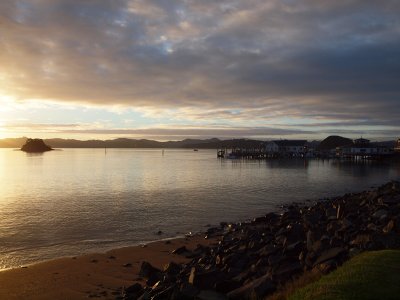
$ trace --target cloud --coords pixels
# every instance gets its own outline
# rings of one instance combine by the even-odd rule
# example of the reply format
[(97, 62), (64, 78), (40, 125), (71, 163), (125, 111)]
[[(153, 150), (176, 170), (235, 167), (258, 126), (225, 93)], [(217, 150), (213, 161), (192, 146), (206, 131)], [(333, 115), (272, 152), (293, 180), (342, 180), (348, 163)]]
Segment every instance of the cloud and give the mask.
[[(398, 130), (388, 128), (384, 129), (363, 129), (355, 122), (356, 127), (350, 129), (348, 124), (343, 124), (343, 128), (335, 124), (326, 123), (316, 124), (297, 124), (289, 125), (275, 124), (271, 126), (258, 127), (244, 126), (235, 127), (230, 125), (205, 125), (199, 126), (191, 125), (171, 124), (160, 126), (137, 128), (110, 128), (99, 123), (66, 124), (36, 123), (22, 122), (24, 123), (13, 123), (3, 124), (0, 128), (6, 132), (11, 131), (29, 135), (45, 133), (45, 137), (50, 138), (55, 134), (67, 137), (77, 137), (85, 139), (99, 138), (104, 139), (120, 137), (140, 138), (144, 137), (157, 140), (180, 140), (186, 138), (207, 138), (218, 137), (224, 139), (247, 137), (256, 139), (267, 140), (283, 138), (308, 138), (313, 135), (323, 139), (327, 135), (335, 135), (339, 134), (347, 136), (358, 136), (367, 134), (371, 137), (379, 140), (397, 137)], [(331, 128), (333, 124), (336, 128)]]
[(334, 2), (307, 0), (296, 1), (282, 0), (263, 1), (259, 0), (211, 1), (111, 0), (97, 1), (81, 0), (18, 0), (0, 2), (0, 91), (23, 101), (30, 99), (50, 100), (65, 103), (82, 103), (89, 105), (130, 107), (150, 111), (176, 110), (174, 118), (181, 116), (195, 120), (216, 118), (241, 124), (247, 120), (261, 122), (276, 118), (299, 118), (314, 120), (359, 122), (363, 120), (373, 123), (397, 126), (400, 113), (400, 61), (398, 57), (400, 50), (400, 2), (393, 0), (374, 1), (354, 0)]

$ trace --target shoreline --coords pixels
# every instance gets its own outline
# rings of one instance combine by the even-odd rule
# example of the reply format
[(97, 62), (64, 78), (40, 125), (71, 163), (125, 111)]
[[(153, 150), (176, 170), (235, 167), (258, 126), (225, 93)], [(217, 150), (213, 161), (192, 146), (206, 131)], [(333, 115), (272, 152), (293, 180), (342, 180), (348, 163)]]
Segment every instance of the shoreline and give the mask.
[(55, 257), (26, 263), (15, 266), (8, 267), (4, 268), (0, 268), (0, 273), (6, 271), (15, 269), (26, 268), (39, 264), (50, 262), (56, 260), (75, 257), (79, 257), (92, 254), (104, 254), (114, 250), (117, 250), (127, 248), (133, 248), (145, 246), (149, 244), (168, 241), (184, 239), (188, 237), (197, 235), (204, 232), (200, 231), (191, 235), (187, 234), (181, 234), (171, 237), (166, 237), (152, 240), (144, 241), (133, 242), (126, 245), (122, 245), (117, 247), (113, 246), (89, 250), (79, 253), (75, 254), (59, 256)]
[(113, 299), (121, 295), (123, 287), (138, 283), (145, 283), (139, 276), (140, 265), (142, 261), (147, 261), (159, 268), (172, 261), (176, 263), (185, 263), (191, 259), (172, 253), (175, 249), (184, 246), (191, 251), (199, 244), (207, 246), (213, 243), (215, 239), (204, 239), (204, 234), (196, 234), (191, 236), (166, 239), (153, 242), (146, 244), (113, 249), (103, 253), (92, 253), (71, 257), (63, 257), (36, 263), (25, 266), (7, 269), (0, 271), (0, 299), (85, 299), (90, 298)]
[[(264, 297), (274, 292), (304, 272), (310, 271), (325, 274), (335, 269), (351, 257), (364, 251), (372, 250), (400, 248), (400, 182), (392, 181), (379, 187), (335, 197), (288, 203), (277, 210), (284, 210), (280, 214), (272, 212), (247, 222), (231, 223), (221, 222), (219, 227), (213, 227), (189, 237), (175, 238), (167, 238), (141, 246), (132, 246), (115, 249), (102, 253), (93, 253), (72, 257), (66, 257), (33, 264), (26, 267), (8, 269), (0, 272), (0, 299), (85, 299), (89, 298), (106, 299), (123, 299), (124, 295), (134, 299), (143, 294), (149, 297), (160, 295), (173, 299), (179, 299), (182, 295), (190, 298), (196, 297), (205, 292), (223, 299), (241, 299), (253, 295)], [(164, 267), (170, 262), (176, 263), (165, 270)], [(171, 253), (180, 248), (177, 254)]]

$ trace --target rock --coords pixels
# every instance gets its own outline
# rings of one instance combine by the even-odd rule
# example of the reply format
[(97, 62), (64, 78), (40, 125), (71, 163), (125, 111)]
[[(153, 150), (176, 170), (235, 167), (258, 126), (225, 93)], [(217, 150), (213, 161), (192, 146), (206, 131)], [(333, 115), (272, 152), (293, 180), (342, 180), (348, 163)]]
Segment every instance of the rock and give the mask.
[(376, 200), (379, 196), (378, 192), (376, 191), (370, 191), (365, 200), (362, 201), (363, 205), (365, 205), (368, 201), (368, 203), (372, 203), (376, 201)]
[(394, 220), (390, 220), (387, 224), (383, 229), (384, 234), (385, 233), (388, 233), (392, 231), (395, 227), (395, 224)]
[(139, 276), (146, 278), (150, 278), (151, 276), (156, 274), (160, 274), (161, 270), (158, 269), (154, 267), (149, 263), (145, 261), (143, 261), (139, 272)]
[(273, 277), (280, 282), (283, 282), (291, 278), (295, 275), (302, 271), (302, 267), (299, 261), (288, 261), (283, 263), (277, 268), (273, 274)]
[(356, 248), (350, 248), (349, 251), (349, 256), (350, 258), (355, 256), (359, 254), (360, 254), (361, 250), (360, 252), (360, 249)]
[(265, 275), (243, 286), (228, 293), (227, 295), (229, 299), (247, 299), (249, 298), (260, 299), (275, 291), (276, 287), (268, 275)]
[(200, 271), (198, 270), (194, 267), (192, 267), (189, 277), (188, 282), (198, 288), (202, 290), (214, 289), (215, 282), (216, 282), (220, 280), (224, 280), (226, 276), (221, 272), (217, 270), (205, 271)]
[(138, 293), (143, 291), (143, 287), (138, 283), (136, 283), (132, 285), (126, 288), (125, 287), (125, 292), (128, 293)]
[(284, 253), (287, 255), (298, 256), (303, 249), (303, 243), (302, 241), (298, 241), (298, 242), (293, 243), (289, 245), (284, 249)]
[(172, 254), (183, 255), (191, 254), (191, 252), (185, 247), (187, 246), (183, 246), (181, 247), (180, 247), (172, 251)]
[(162, 278), (162, 274), (160, 273), (153, 273), (149, 275), (146, 282), (146, 285), (152, 287), (159, 282)]
[(370, 234), (358, 234), (355, 238), (355, 239), (350, 242), (350, 245), (354, 246), (358, 246), (358, 248), (364, 249), (368, 249), (370, 244), (372, 243), (372, 239)]
[(151, 297), (151, 300), (159, 300), (170, 299), (174, 291), (174, 287), (173, 285), (162, 289), (156, 293)]
[(223, 294), (216, 292), (212, 290), (202, 290), (196, 297), (196, 299), (203, 300), (226, 300), (229, 298)]
[(173, 262), (171, 262), (164, 266), (163, 272), (164, 272), (170, 275), (174, 275), (178, 274), (181, 270), (181, 266)]
[(218, 281), (216, 282), (214, 287), (217, 292), (225, 294), (231, 291), (240, 287), (241, 285), (242, 284), (238, 281), (232, 280), (221, 280), (223, 281)]
[(268, 263), (270, 266), (274, 266), (280, 263), (283, 258), (281, 254), (273, 254), (275, 255), (270, 255), (268, 258)]
[(312, 250), (312, 246), (314, 242), (314, 236), (312, 231), (310, 230), (309, 229), (306, 235), (306, 247), (308, 251), (311, 251)]
[(333, 234), (340, 229), (340, 225), (339, 222), (333, 221), (332, 221), (328, 223), (326, 229), (327, 233), (331, 235), (335, 235)]
[(197, 256), (204, 254), (210, 251), (209, 247), (204, 246), (199, 244), (192, 252), (192, 255)]
[(336, 217), (337, 219), (341, 219), (344, 215), (344, 204), (339, 204), (337, 208)]
[(371, 231), (377, 231), (378, 230), (377, 226), (373, 223), (369, 223), (367, 226), (367, 230), (368, 229)]
[(22, 146), (21, 151), (27, 152), (30, 153), (42, 153), (44, 152), (53, 150), (52, 148), (45, 144), (43, 140), (41, 139), (27, 139), (26, 143)]
[(392, 231), (385, 234), (375, 233), (372, 238), (373, 242), (373, 244), (371, 248), (374, 250), (379, 249), (395, 249), (400, 248), (400, 236), (399, 234)]
[(321, 253), (321, 254), (317, 259), (314, 264), (314, 266), (318, 265), (326, 261), (331, 260), (337, 258), (346, 253), (346, 250), (343, 248), (339, 247), (335, 247), (327, 250)]
[(342, 221), (341, 219), (341, 223), (342, 225), (341, 230), (346, 230), (352, 227), (353, 225), (353, 223), (347, 219), (345, 217)]
[(330, 272), (335, 269), (336, 269), (337, 265), (337, 262), (334, 260), (329, 260), (315, 266), (314, 269), (323, 274), (326, 274)]
[(144, 290), (142, 286), (138, 283), (136, 283), (124, 289), (123, 294), (124, 294), (124, 298), (131, 299), (136, 299), (140, 297), (143, 294)]
[(292, 223), (287, 226), (287, 232), (286, 236), (285, 245), (290, 244), (292, 244), (297, 242), (300, 240), (304, 240), (305, 236), (305, 234), (304, 229), (302, 225), (297, 223)]
[(281, 248), (275, 246), (271, 244), (268, 244), (259, 250), (258, 252), (260, 256), (264, 256), (267, 257), (279, 251)]
[(151, 296), (151, 295), (150, 291), (144, 291), (144, 293), (138, 298), (136, 299), (139, 300), (150, 300)]
[(314, 242), (311, 248), (311, 252), (312, 251), (315, 253), (319, 253), (329, 248), (330, 248), (330, 240), (321, 237), (321, 239)]
[(180, 287), (179, 291), (180, 295), (175, 299), (186, 299), (184, 298), (193, 299), (198, 293), (199, 295), (200, 290), (192, 285), (193, 284), (183, 283)]
[(333, 208), (330, 208), (326, 209), (325, 213), (328, 220), (336, 220), (337, 218), (337, 211)]
[(252, 222), (254, 224), (256, 224), (265, 223), (267, 220), (266, 216), (261, 217), (255, 218), (254, 218)]
[(313, 212), (309, 212), (308, 214), (303, 216), (303, 220), (304, 224), (307, 228), (313, 228), (320, 222), (322, 218), (322, 214), (318, 212), (314, 211)]
[(387, 218), (388, 212), (388, 211), (384, 209), (379, 209), (381, 210), (377, 210), (372, 216), (372, 217), (378, 219), (382, 219), (380, 220)]

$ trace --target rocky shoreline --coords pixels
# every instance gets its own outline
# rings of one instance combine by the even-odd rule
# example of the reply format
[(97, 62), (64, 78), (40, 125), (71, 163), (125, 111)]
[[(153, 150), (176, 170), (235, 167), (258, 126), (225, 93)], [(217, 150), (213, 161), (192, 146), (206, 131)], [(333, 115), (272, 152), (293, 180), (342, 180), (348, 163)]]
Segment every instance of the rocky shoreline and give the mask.
[(143, 261), (139, 273), (143, 285), (138, 283), (122, 289), (122, 294), (116, 299), (263, 299), (287, 283), (295, 279), (304, 272), (315, 271), (325, 274), (333, 270), (351, 257), (363, 251), (400, 248), (400, 182), (392, 181), (376, 189), (319, 201), (313, 205), (303, 204), (293, 204), (285, 207), (283, 214), (269, 213), (250, 222), (240, 223), (221, 223), (219, 227), (209, 228), (205, 234), (205, 239), (212, 238), (219, 241), (209, 246), (199, 246), (191, 251), (182, 246), (174, 251), (174, 254), (192, 259), (189, 263), (183, 264), (169, 263), (163, 270), (153, 267), (150, 263)]

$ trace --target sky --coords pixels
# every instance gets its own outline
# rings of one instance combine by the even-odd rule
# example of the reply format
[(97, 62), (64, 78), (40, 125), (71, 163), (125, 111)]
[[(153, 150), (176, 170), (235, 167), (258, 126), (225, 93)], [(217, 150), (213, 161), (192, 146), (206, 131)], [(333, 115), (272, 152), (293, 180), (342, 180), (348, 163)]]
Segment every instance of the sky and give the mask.
[(352, 138), (365, 137), (377, 140), (400, 138), (400, 0), (353, 0), (331, 1), (309, 0), (170, 0), (14, 0), (0, 2), (0, 138), (24, 136), (46, 138), (108, 139), (120, 137), (172, 140), (217, 137), (221, 138), (290, 139), (322, 139), (329, 135), (340, 135)]

